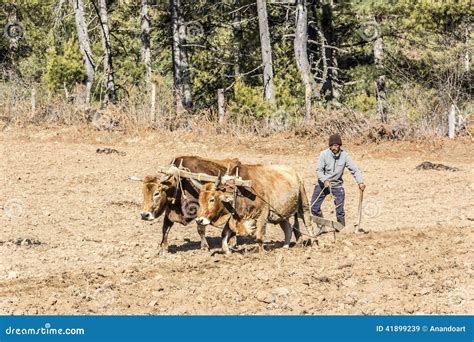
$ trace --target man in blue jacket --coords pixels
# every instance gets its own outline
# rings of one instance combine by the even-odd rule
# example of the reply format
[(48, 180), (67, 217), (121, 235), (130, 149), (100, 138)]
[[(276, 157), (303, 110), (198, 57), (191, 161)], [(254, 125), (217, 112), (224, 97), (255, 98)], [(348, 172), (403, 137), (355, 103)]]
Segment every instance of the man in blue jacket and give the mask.
[[(328, 194), (332, 193), (335, 199), (336, 213), (337, 221), (345, 226), (345, 218), (344, 205), (345, 195), (342, 178), (345, 167), (347, 167), (357, 182), (361, 191), (364, 191), (366, 187), (361, 170), (357, 166), (347, 152), (341, 149), (342, 143), (342, 139), (338, 134), (330, 135), (329, 142), (329, 148), (321, 152), (317, 165), (316, 171), (318, 180), (313, 193), (311, 201), (311, 215), (322, 217), (321, 206), (325, 198)], [(320, 231), (322, 234), (324, 231)]]

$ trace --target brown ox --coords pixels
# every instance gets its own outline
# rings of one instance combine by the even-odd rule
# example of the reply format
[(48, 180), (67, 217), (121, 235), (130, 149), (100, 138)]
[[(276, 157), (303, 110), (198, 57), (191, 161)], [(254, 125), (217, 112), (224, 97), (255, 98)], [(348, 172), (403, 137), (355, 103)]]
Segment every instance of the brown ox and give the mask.
[[(295, 225), (298, 226), (298, 218), (302, 219), (307, 228), (311, 226), (308, 201), (303, 183), (300, 177), (292, 167), (279, 165), (240, 165), (238, 169), (239, 175), (244, 179), (252, 181), (252, 188), (238, 187), (239, 193), (234, 204), (234, 195), (223, 186), (213, 183), (208, 183), (203, 186), (199, 197), (199, 213), (196, 222), (204, 226), (209, 224), (223, 228), (222, 250), (226, 254), (230, 253), (228, 245), (228, 239), (234, 232), (238, 235), (248, 235), (255, 236), (258, 243), (260, 253), (264, 252), (263, 245), (266, 226), (267, 222), (280, 225), (284, 232), (284, 247), (288, 247), (291, 239), (292, 228), (289, 222), (290, 217), (295, 216)], [(295, 234), (297, 241), (302, 237), (297, 227)]]
[[(148, 176), (144, 177), (143, 190), (144, 203), (141, 218), (150, 221), (156, 219), (165, 212), (162, 230), (162, 238), (160, 252), (160, 256), (168, 251), (168, 235), (171, 228), (174, 223), (179, 223), (183, 225), (187, 225), (195, 219), (199, 204), (198, 200), (199, 194), (199, 189), (193, 182), (183, 178), (178, 182), (174, 177), (166, 176), (160, 179), (153, 176)], [(237, 159), (212, 160), (194, 156), (183, 156), (175, 158), (173, 165), (183, 167), (194, 173), (204, 173), (215, 176), (224, 174), (229, 169), (241, 164)], [(201, 239), (201, 249), (208, 249), (208, 244), (205, 235), (205, 226), (198, 225), (197, 229)]]

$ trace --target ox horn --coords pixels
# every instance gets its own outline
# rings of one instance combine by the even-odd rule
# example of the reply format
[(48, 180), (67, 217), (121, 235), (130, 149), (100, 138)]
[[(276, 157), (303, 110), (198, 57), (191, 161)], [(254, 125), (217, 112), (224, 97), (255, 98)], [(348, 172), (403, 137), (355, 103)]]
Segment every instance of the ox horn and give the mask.
[(221, 178), (220, 171), (218, 173), (217, 179), (214, 185), (215, 185), (216, 188), (219, 187), (219, 186), (221, 182)]
[(143, 182), (144, 180), (144, 178), (142, 177), (134, 176), (130, 176), (129, 175), (128, 180), (132, 181)]
[(197, 188), (200, 190), (201, 190), (203, 185), (199, 182), (196, 180), (192, 178), (190, 178), (191, 183)]
[(170, 175), (166, 175), (164, 176), (160, 179), (160, 183), (163, 183), (168, 181), (172, 176)]

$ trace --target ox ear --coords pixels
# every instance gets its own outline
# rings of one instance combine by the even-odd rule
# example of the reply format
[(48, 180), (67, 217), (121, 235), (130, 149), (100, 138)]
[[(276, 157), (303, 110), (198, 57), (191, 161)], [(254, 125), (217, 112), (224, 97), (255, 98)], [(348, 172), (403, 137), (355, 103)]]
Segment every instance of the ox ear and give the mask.
[(157, 177), (155, 176), (150, 176), (148, 175), (144, 177), (143, 180), (144, 183), (156, 183), (157, 181)]
[(228, 194), (224, 194), (226, 193), (220, 195), (220, 199), (222, 202), (229, 203), (233, 203), (233, 196)]

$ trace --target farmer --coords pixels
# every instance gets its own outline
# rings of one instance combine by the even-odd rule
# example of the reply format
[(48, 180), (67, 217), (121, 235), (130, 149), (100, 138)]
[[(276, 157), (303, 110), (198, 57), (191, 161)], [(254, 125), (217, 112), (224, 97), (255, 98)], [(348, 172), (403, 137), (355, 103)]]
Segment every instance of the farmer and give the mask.
[[(345, 218), (344, 205), (345, 195), (342, 178), (345, 167), (348, 168), (358, 184), (361, 191), (365, 190), (366, 186), (364, 182), (362, 173), (347, 152), (341, 149), (342, 141), (340, 135), (334, 134), (329, 137), (329, 148), (321, 152), (316, 170), (318, 180), (313, 193), (311, 201), (311, 215), (322, 217), (321, 205), (327, 195), (332, 193), (334, 197), (334, 201), (336, 208), (336, 216), (338, 222), (345, 226)], [(324, 227), (320, 227), (320, 233), (325, 233)]]

